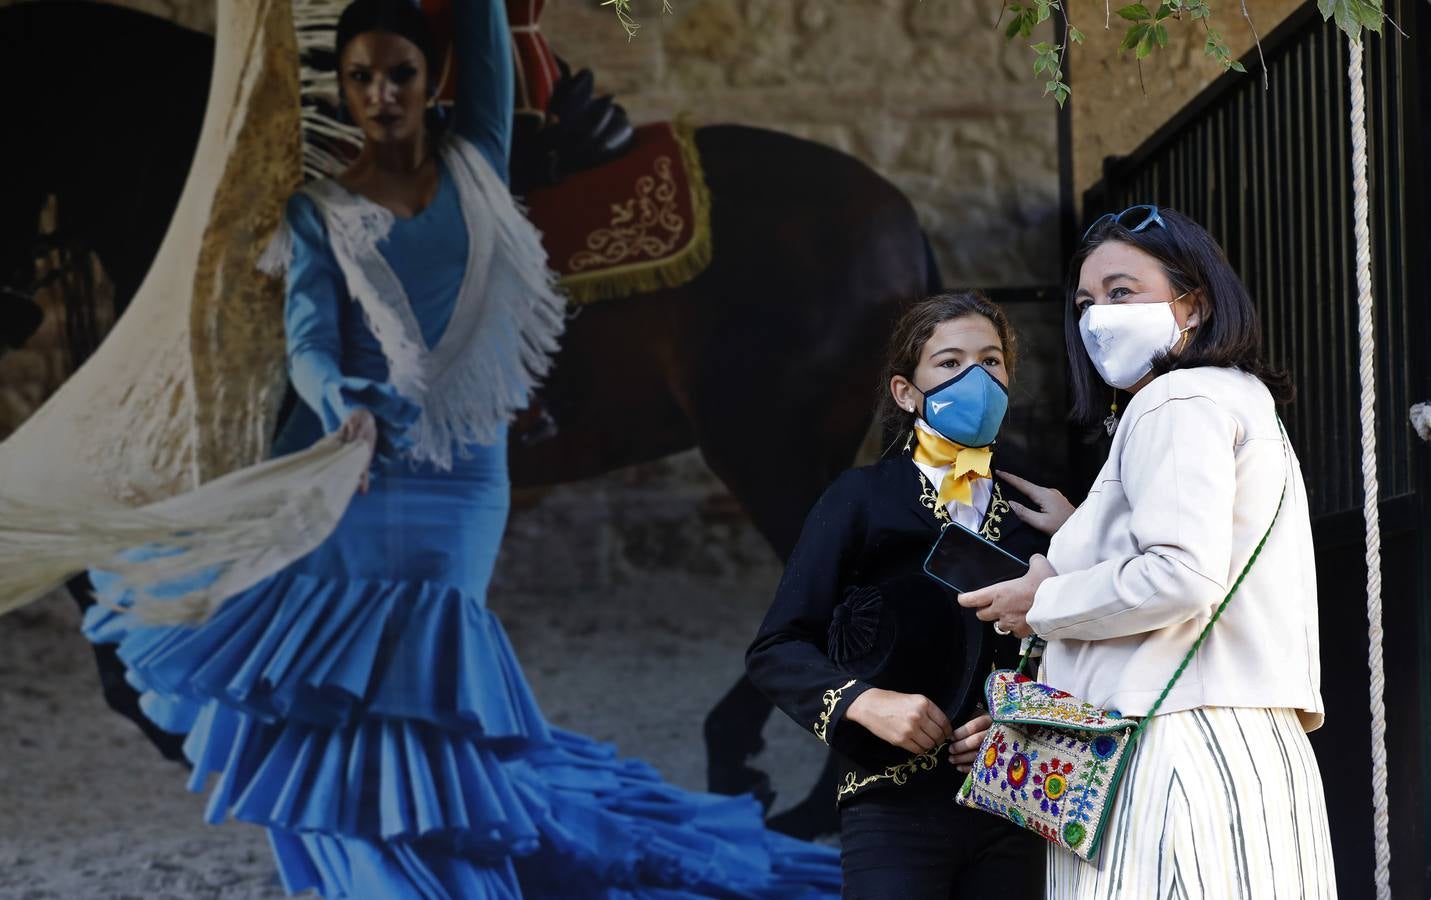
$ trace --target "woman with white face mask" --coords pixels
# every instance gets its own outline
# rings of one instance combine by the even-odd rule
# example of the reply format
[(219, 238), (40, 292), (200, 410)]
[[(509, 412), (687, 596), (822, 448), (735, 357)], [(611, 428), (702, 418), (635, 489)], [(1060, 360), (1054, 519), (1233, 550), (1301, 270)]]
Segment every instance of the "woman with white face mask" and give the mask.
[[(1305, 733), (1321, 725), (1316, 584), (1310, 523), (1302, 474), (1275, 410), (1293, 396), (1289, 379), (1263, 361), (1259, 320), (1246, 289), (1206, 230), (1173, 210), (1144, 205), (1096, 220), (1070, 264), (1066, 328), (1078, 420), (1095, 422), (1104, 414), (1110, 387), (1133, 395), (1120, 421), (1109, 415), (1111, 453), (1084, 502), (1074, 511), (1057, 493), (1031, 486), (1025, 491), (1040, 509), (1015, 509), (1022, 519), (1054, 535), (1046, 561), (1038, 557), (1026, 577), (960, 596), (960, 603), (1017, 634), (1046, 640), (1039, 680), (1094, 704), (1136, 717), (1146, 715), (1229, 591), (1233, 596), (1144, 731), (1092, 862), (1050, 846), (1046, 896), (1061, 898), (1178, 896), (1216, 898), (1333, 897), (1336, 890), (1321, 777)], [(1265, 534), (1266, 540), (1244, 580), (1233, 588)]]

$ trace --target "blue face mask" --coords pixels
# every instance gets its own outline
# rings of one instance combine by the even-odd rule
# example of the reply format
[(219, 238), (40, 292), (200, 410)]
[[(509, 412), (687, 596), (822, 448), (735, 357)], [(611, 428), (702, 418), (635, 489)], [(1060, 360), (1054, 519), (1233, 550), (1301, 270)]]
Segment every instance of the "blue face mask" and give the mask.
[(1008, 407), (1008, 390), (981, 365), (974, 365), (924, 394), (923, 417), (928, 425), (941, 435), (954, 442), (970, 448), (984, 447), (992, 443), (997, 435)]

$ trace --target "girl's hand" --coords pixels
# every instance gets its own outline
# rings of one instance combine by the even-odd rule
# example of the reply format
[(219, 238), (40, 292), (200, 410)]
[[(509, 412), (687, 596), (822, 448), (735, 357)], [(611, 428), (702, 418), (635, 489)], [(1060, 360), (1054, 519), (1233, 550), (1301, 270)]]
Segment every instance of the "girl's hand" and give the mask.
[[(360, 441), (367, 444), (371, 450), (375, 448), (377, 437), (377, 426), (373, 415), (368, 409), (360, 407), (354, 410), (343, 423), (337, 431), (338, 438), (345, 443)], [(360, 493), (367, 493), (369, 486), (369, 475), (366, 468), (361, 476), (358, 489)]]
[(1047, 579), (1058, 574), (1044, 556), (1036, 554), (1031, 558), (1029, 571), (1020, 578), (988, 586), (979, 590), (958, 595), (958, 601), (963, 607), (975, 609), (978, 618), (983, 621), (994, 622), (1003, 629), (1021, 638), (1033, 633), (1026, 620), (1026, 615), (1033, 603), (1038, 587)]
[(927, 697), (872, 688), (855, 698), (846, 713), (846, 718), (857, 723), (885, 742), (915, 753), (927, 753), (948, 740), (953, 730), (943, 711)]
[(960, 726), (954, 731), (949, 750), (949, 762), (962, 772), (970, 771), (985, 736), (992, 725), (992, 718), (987, 715), (983, 715)]
[(1038, 485), (1004, 471), (997, 471), (998, 476), (1011, 484), (1037, 505), (1038, 509), (1031, 509), (1017, 502), (1009, 501), (1010, 507), (1023, 522), (1048, 535), (1053, 535), (1075, 511), (1075, 507), (1057, 490)]

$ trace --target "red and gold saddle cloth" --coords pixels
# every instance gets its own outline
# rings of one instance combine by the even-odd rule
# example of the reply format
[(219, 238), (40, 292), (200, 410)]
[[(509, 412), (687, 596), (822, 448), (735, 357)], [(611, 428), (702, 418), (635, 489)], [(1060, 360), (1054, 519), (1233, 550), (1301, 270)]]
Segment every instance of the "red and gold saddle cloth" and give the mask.
[[(541, 232), (551, 268), (561, 276), (561, 286), (573, 303), (582, 304), (683, 285), (701, 273), (712, 258), (708, 195), (691, 129), (677, 122), (639, 126), (631, 149), (614, 160), (566, 177), (558, 184), (532, 191), (524, 200), (532, 221)], [(546, 0), (505, 0), (512, 34), (517, 115), (542, 116), (561, 73), (540, 29), (539, 19)], [(450, 0), (420, 0), (430, 19), (444, 65), (438, 93), (439, 102), (451, 103), (454, 82), (449, 40), (452, 26)]]
[(530, 218), (541, 232), (551, 268), (561, 276), (561, 285), (574, 304), (681, 286), (701, 273), (712, 258), (709, 199), (691, 129), (683, 124), (661, 122), (638, 127), (632, 148), (620, 157), (594, 168), (570, 175), (555, 186), (535, 190), (525, 198)]

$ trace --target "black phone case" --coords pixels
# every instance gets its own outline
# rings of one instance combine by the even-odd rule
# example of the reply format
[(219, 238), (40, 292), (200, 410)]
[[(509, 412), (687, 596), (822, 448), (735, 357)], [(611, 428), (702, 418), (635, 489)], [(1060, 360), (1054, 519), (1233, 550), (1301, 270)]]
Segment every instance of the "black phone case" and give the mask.
[[(923, 568), (926, 574), (953, 590), (963, 593), (973, 591), (995, 583), (1019, 577), (1028, 571), (1029, 563), (1009, 553), (978, 534), (956, 523), (951, 522), (945, 526), (926, 558)], [(978, 554), (990, 553), (998, 555), (993, 560), (999, 565), (1004, 565), (1006, 560), (1020, 568), (1012, 574), (1004, 574), (991, 580), (974, 577), (966, 571), (970, 577), (961, 577), (958, 572), (947, 569), (938, 572), (931, 564), (936, 562), (936, 557), (940, 557), (940, 546), (950, 538), (951, 531), (955, 533), (953, 540), (963, 541), (971, 552)], [(964, 553), (954, 555), (958, 559), (969, 559)]]

